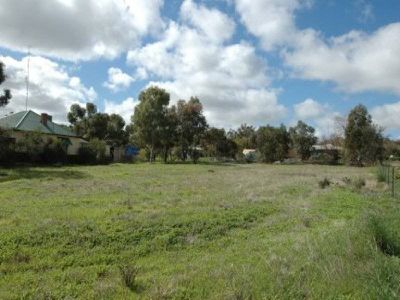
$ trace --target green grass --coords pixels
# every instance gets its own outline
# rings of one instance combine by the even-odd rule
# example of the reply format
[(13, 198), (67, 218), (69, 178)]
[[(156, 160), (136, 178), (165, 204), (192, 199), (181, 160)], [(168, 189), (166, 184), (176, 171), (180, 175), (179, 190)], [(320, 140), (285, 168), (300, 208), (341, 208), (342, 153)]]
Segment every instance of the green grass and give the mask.
[[(399, 202), (387, 196), (382, 184), (377, 183), (374, 169), (324, 166), (220, 165), (205, 164), (195, 165), (150, 165), (146, 164), (128, 165), (117, 164), (109, 166), (19, 169), (0, 171), (0, 299), (251, 299), (395, 299), (400, 297), (400, 222)], [(323, 189), (319, 188), (319, 180), (326, 178), (332, 183)], [(367, 181), (365, 186), (355, 187), (354, 183), (361, 179)]]

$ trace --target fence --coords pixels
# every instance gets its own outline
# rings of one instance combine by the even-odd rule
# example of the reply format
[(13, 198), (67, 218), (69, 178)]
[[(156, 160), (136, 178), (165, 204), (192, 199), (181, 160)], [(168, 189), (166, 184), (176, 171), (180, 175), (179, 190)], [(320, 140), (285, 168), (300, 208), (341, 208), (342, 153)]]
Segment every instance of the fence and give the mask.
[(400, 195), (397, 191), (398, 187), (399, 188), (397, 180), (397, 169), (398, 167), (390, 165), (391, 164), (381, 164), (378, 168), (378, 180), (382, 182), (386, 182), (388, 184), (390, 192), (392, 197), (396, 197)]

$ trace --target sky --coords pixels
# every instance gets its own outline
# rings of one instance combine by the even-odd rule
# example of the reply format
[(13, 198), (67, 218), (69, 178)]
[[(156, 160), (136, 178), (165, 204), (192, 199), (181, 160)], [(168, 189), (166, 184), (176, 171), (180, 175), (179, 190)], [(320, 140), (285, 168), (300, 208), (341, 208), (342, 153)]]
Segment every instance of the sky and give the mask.
[(10, 113), (25, 110), (28, 61), (29, 65), (29, 95), (28, 108), (40, 113), (47, 112), (58, 122), (66, 122), (66, 114), (73, 103), (94, 102), (102, 112), (121, 114), (128, 124), (141, 90), (156, 84), (171, 94), (171, 104), (195, 95), (202, 101), (209, 125), (231, 129), (245, 123), (256, 126), (285, 124), (290, 127), (300, 119), (314, 126), (319, 136), (328, 136), (337, 130), (337, 117), (344, 117), (358, 103), (366, 105), (375, 122), (385, 129), (385, 135), (400, 139), (400, 0), (84, 0), (0, 0), (0, 59), (6, 66), (7, 81), (0, 88), (10, 88), (13, 95), (10, 105), (0, 109), (0, 117)]

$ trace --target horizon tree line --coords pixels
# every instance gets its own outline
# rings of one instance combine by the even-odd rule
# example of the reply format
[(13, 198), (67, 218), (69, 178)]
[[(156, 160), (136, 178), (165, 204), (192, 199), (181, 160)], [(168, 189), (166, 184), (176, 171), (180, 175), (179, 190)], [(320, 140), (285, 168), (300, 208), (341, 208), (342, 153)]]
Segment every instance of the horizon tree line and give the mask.
[[(282, 124), (278, 128), (268, 125), (257, 128), (243, 123), (237, 130), (227, 130), (209, 126), (203, 111), (203, 105), (198, 97), (191, 97), (188, 101), (180, 100), (174, 105), (170, 106), (170, 95), (163, 89), (153, 86), (141, 92), (139, 96), (139, 102), (131, 118), (131, 124), (127, 125), (121, 116), (117, 114), (109, 114), (98, 112), (95, 104), (87, 103), (85, 108), (77, 104), (72, 105), (67, 116), (71, 128), (79, 135), (88, 140), (94, 140), (105, 141), (113, 146), (121, 146), (130, 143), (145, 149), (147, 158), (152, 163), (158, 155), (165, 162), (174, 157), (184, 161), (190, 159), (195, 163), (199, 158), (201, 149), (205, 155), (220, 158), (224, 157), (236, 159), (240, 156), (244, 148), (257, 149), (260, 161), (267, 162), (280, 161), (287, 158), (290, 150), (294, 150), (302, 161), (310, 158), (312, 147), (318, 140), (313, 127), (300, 120), (297, 125), (288, 129)], [(343, 135), (332, 136), (324, 141), (343, 146), (345, 159), (349, 164), (356, 165), (370, 164), (382, 160), (390, 155), (400, 156), (400, 143), (383, 137), (383, 128), (373, 123), (372, 118), (367, 109), (364, 105), (360, 104), (353, 108), (342, 126)], [(0, 96), (0, 108), (8, 105), (12, 96), (9, 89), (4, 89)], [(0, 61), (0, 85), (8, 78), (4, 71), (4, 64)], [(7, 134), (0, 127), (0, 135)]]

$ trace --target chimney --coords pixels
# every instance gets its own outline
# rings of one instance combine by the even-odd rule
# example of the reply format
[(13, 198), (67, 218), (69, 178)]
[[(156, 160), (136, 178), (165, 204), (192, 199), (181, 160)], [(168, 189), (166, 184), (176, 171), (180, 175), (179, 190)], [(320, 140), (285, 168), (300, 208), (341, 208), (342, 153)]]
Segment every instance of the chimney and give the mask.
[(49, 119), (49, 117), (46, 113), (42, 113), (41, 116), (41, 123), (45, 126), (47, 126), (47, 123)]

